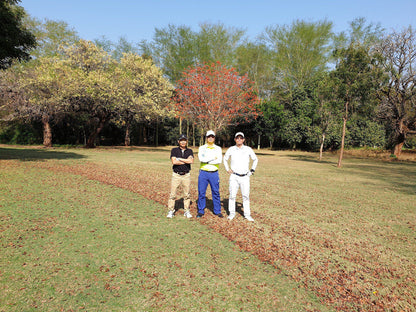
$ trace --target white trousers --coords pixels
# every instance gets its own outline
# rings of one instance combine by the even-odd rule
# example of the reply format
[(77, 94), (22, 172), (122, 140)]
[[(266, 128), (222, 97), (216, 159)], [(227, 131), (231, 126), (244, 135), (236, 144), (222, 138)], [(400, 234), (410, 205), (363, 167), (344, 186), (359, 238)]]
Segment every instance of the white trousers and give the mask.
[(251, 215), (249, 195), (250, 191), (250, 176), (245, 176), (241, 177), (231, 173), (229, 181), (229, 210), (230, 216), (234, 216), (236, 208), (236, 196), (240, 187), (243, 201), (244, 216), (247, 217)]

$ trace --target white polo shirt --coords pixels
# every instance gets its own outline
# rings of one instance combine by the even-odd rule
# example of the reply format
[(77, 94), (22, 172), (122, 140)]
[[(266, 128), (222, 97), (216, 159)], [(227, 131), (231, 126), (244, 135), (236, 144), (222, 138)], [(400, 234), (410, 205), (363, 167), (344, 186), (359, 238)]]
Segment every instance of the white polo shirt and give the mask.
[[(232, 171), (238, 174), (244, 174), (248, 173), (250, 169), (249, 170), (250, 158), (253, 161), (251, 169), (256, 169), (258, 161), (258, 159), (251, 147), (245, 146), (247, 145), (242, 145), (240, 148), (236, 144), (227, 150), (224, 156), (224, 165), (227, 172), (231, 168)], [(231, 158), (231, 161), (230, 168), (228, 163), (229, 158)]]

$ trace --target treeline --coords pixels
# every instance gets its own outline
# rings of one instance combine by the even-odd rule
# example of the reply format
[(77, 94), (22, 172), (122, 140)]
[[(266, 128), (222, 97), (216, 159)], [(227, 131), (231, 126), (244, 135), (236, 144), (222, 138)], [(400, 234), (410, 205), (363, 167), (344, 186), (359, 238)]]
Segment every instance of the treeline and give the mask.
[(185, 112), (178, 111), (173, 100), (178, 92), (185, 72), (202, 64), (218, 63), (235, 70), (241, 77), (248, 76), (260, 101), (257, 106), (256, 118), (243, 118), (238, 114), (218, 130), (221, 145), (232, 144), (232, 133), (238, 130), (246, 132), (249, 145), (276, 148), (296, 148), (308, 150), (324, 150), (363, 146), (389, 148), (398, 156), (404, 144), (412, 149), (416, 145), (411, 136), (416, 131), (416, 92), (415, 83), (416, 37), (412, 27), (389, 32), (362, 19), (355, 19), (344, 33), (334, 33), (332, 23), (328, 21), (308, 22), (298, 20), (289, 25), (267, 27), (255, 40), (248, 40), (244, 30), (217, 24), (202, 24), (196, 32), (189, 27), (170, 25), (165, 28), (156, 28), (152, 40), (134, 44), (122, 38), (115, 44), (104, 37), (91, 42), (83, 41), (64, 22), (42, 21), (26, 17), (23, 24), (35, 35), (38, 46), (30, 52), (32, 60), (17, 62), (1, 72), (2, 114), (0, 141), (9, 143), (80, 144), (89, 146), (100, 145), (174, 144), (179, 133), (187, 133), (194, 144), (198, 144), (205, 129)]

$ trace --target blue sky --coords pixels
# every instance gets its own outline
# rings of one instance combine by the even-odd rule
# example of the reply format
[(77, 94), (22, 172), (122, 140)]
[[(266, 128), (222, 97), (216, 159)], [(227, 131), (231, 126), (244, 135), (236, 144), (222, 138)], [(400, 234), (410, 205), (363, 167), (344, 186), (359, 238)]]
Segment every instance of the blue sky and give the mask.
[(365, 17), (367, 22), (378, 23), (389, 31), (393, 29), (399, 30), (410, 25), (416, 29), (416, 0), (282, 0), (206, 0), (202, 1), (194, 0), (126, 0), (111, 1), (107, 0), (73, 0), (69, 1), (53, 0), (22, 0), (20, 3), (30, 15), (41, 19), (45, 18), (67, 22), (70, 26), (76, 30), (81, 38), (91, 40), (104, 36), (115, 43), (122, 36), (132, 43), (137, 43), (143, 40), (152, 40), (155, 28), (164, 28), (170, 24), (177, 25), (187, 25), (198, 32), (200, 23), (222, 23), (226, 26), (245, 29), (248, 36), (252, 39), (261, 34), (267, 26), (276, 25), (288, 25), (297, 19), (313, 22), (325, 19), (334, 23), (334, 31), (339, 32), (348, 29), (349, 24), (354, 18)]

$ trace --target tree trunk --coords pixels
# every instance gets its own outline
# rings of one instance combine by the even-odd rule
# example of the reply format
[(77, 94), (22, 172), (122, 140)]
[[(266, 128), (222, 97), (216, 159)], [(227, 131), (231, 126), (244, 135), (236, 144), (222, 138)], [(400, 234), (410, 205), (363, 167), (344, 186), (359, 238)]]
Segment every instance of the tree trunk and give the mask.
[(322, 160), (323, 150), (325, 138), (326, 135), (325, 132), (322, 135), (322, 139), (320, 147), (320, 151), (319, 160), (320, 161)]
[(46, 115), (42, 117), (43, 131), (43, 143), (44, 147), (52, 147), (52, 130), (49, 121), (49, 116)]
[(261, 137), (259, 133), (258, 135), (258, 144), (257, 149), (260, 150), (260, 147), (261, 143), (260, 145), (261, 139)]
[(130, 138), (130, 125), (129, 121), (126, 125), (125, 141), (125, 146), (130, 146), (131, 141)]
[(98, 127), (92, 132), (87, 141), (86, 147), (89, 148), (94, 148), (95, 146), (95, 141), (98, 135), (104, 127), (105, 123), (105, 120), (100, 120)]
[(338, 163), (337, 167), (341, 167), (342, 163), (343, 154), (344, 150), (345, 139), (346, 129), (346, 125), (347, 119), (345, 116), (343, 119), (343, 126), (342, 135), (341, 148)]
[(403, 145), (404, 145), (406, 136), (405, 135), (404, 133), (400, 133), (396, 139), (395, 144), (392, 150), (392, 153), (398, 158), (400, 157)]
[(159, 125), (158, 120), (156, 120), (156, 124), (155, 135), (155, 147), (158, 147), (159, 135)]
[(193, 147), (197, 146), (196, 145), (195, 132), (195, 123), (193, 123), (192, 127), (193, 141)]
[(349, 102), (348, 99), (345, 103), (345, 114), (343, 120), (343, 126), (342, 135), (341, 148), (338, 162), (337, 167), (341, 167), (342, 163), (342, 159), (344, 150), (345, 141), (346, 129), (346, 125), (348, 117)]

